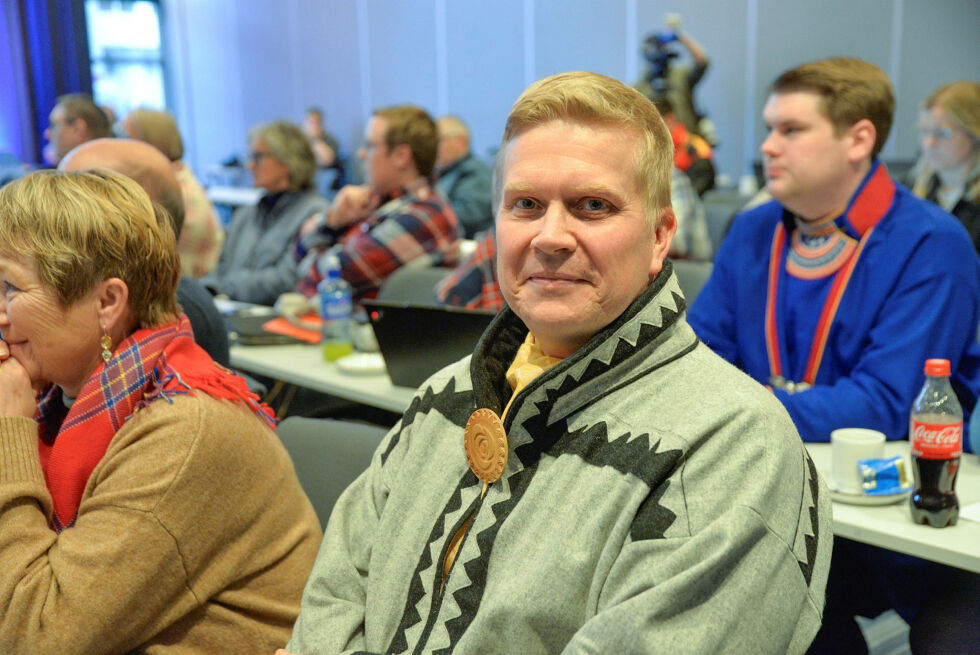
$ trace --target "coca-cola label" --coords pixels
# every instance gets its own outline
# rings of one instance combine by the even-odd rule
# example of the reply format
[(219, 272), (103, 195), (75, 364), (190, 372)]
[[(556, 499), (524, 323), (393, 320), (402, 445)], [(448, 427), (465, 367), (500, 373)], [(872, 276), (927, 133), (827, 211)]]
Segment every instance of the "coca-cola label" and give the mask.
[(912, 419), (910, 423), (910, 438), (912, 455), (926, 459), (949, 459), (960, 457), (962, 453), (962, 423), (950, 424), (934, 424), (919, 422)]

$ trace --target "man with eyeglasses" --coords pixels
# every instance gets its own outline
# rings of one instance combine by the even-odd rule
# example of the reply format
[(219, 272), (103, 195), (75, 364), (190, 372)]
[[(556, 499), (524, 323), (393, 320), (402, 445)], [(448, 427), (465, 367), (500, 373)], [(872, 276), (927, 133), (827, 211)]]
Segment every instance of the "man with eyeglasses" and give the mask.
[(325, 277), (327, 263), (333, 254), (339, 259), (342, 277), (351, 285), (354, 300), (373, 297), (389, 275), (409, 262), (433, 265), (450, 265), (456, 262), (458, 243), (456, 217), (452, 209), (430, 184), (436, 158), (438, 139), (435, 123), (423, 109), (409, 105), (377, 110), (369, 121), (359, 156), (365, 163), (366, 185), (347, 185), (338, 193), (329, 210), (306, 222), (294, 250), (294, 256), (303, 279), (297, 287), (301, 292), (312, 296), (318, 282)]
[[(761, 147), (768, 190), (775, 200), (737, 216), (717, 255), (712, 275), (694, 303), (688, 318), (696, 333), (711, 349), (771, 389), (788, 411), (804, 441), (829, 441), (831, 430), (846, 427), (874, 428), (894, 440), (906, 438), (910, 407), (923, 382), (923, 362), (928, 358), (947, 358), (952, 364), (954, 387), (965, 410), (973, 410), (980, 389), (980, 350), (975, 337), (980, 314), (980, 267), (965, 230), (951, 216), (895, 183), (877, 157), (893, 124), (894, 94), (886, 74), (879, 67), (855, 58), (834, 58), (805, 64), (782, 73), (771, 86), (763, 114), (769, 133)], [(960, 602), (950, 603), (946, 588), (962, 577), (945, 567), (840, 539), (835, 542), (825, 622), (811, 652), (867, 652), (853, 615), (873, 617), (892, 606), (912, 625), (912, 641), (938, 639), (937, 643), (968, 643), (969, 631), (936, 630), (931, 618), (954, 617)], [(975, 575), (964, 583), (977, 589)]]
[(44, 134), (49, 143), (51, 160), (56, 166), (65, 155), (75, 147), (93, 139), (111, 137), (111, 125), (104, 111), (98, 107), (87, 94), (74, 93), (60, 96), (49, 116), (49, 125)]

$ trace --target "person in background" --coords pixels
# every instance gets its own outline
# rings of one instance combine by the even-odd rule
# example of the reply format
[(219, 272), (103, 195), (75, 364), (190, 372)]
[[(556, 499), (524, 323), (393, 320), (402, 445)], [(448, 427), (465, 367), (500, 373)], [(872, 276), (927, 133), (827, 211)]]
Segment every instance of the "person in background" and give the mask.
[[(181, 188), (170, 161), (163, 153), (147, 143), (130, 139), (97, 139), (83, 144), (70, 151), (59, 164), (59, 171), (77, 171), (104, 168), (118, 172), (136, 181), (153, 200), (164, 208), (173, 221), (173, 230), (179, 241), (182, 230), (186, 228), (184, 199)], [(225, 322), (215, 306), (213, 298), (197, 279), (182, 274), (177, 289), (177, 302), (190, 321), (196, 343), (202, 347), (214, 361), (226, 367), (230, 366), (228, 334)]]
[[(672, 106), (676, 118), (684, 127), (687, 132), (702, 138), (710, 145), (715, 145), (717, 141), (713, 123), (698, 110), (694, 99), (695, 89), (705, 75), (710, 62), (703, 47), (687, 31), (681, 30), (681, 15), (669, 13), (666, 17), (667, 29), (652, 34), (645, 40), (643, 54), (649, 66), (643, 76), (633, 87), (652, 100), (665, 97)], [(692, 61), (690, 65), (678, 65), (673, 62), (680, 56), (672, 47), (675, 42), (681, 44), (690, 53)]]
[(189, 323), (180, 312), (175, 294), (181, 269), (170, 219), (132, 179), (103, 169), (85, 172), (38, 172), (0, 189), (0, 548), (0, 651), (6, 654), (159, 652), (268, 653), (286, 641), (320, 541), (318, 520), (297, 479), (291, 461), (272, 429), (272, 418), (241, 379), (214, 363), (194, 342)]
[(464, 122), (456, 116), (449, 115), (438, 119), (437, 124), (439, 140), (436, 163), (437, 187), (451, 203), (457, 218), (461, 238), (476, 239), (477, 235), (491, 228), (493, 224), (492, 203), (492, 173), (490, 167), (470, 152), (470, 133)]
[(489, 229), (483, 235), (472, 252), (446, 277), (435, 286), (434, 293), (437, 302), (444, 305), (475, 310), (499, 311), (506, 305), (501, 292), (497, 275), (497, 249), (495, 229)]
[(325, 130), (323, 111), (318, 107), (309, 107), (304, 116), (303, 130), (308, 139), (318, 167), (323, 168), (332, 168), (338, 160), (339, 152), (339, 143), (335, 136)]
[(202, 282), (212, 293), (225, 295), (232, 299), (271, 306), (281, 293), (293, 290), (300, 278), (291, 250), (305, 220), (327, 209), (327, 201), (312, 189), (316, 163), (305, 134), (293, 123), (282, 120), (257, 126), (249, 135), (250, 156), (249, 163), (255, 187), (263, 189), (265, 193), (255, 205), (239, 207), (233, 215), (230, 228), (216, 269), (202, 278)]
[(936, 203), (954, 215), (967, 229), (976, 250), (980, 253), (980, 81), (958, 81), (940, 87), (927, 97), (920, 112), (919, 125), (922, 158), (913, 171), (912, 191), (918, 196)]
[(188, 167), (183, 164), (184, 148), (183, 141), (173, 116), (169, 112), (146, 109), (138, 109), (129, 113), (124, 121), (124, 129), (130, 138), (146, 142), (158, 149), (170, 160), (181, 189), (185, 210), (183, 229), (179, 234), (178, 249), (181, 259), (183, 275), (198, 278), (212, 271), (216, 267), (224, 239), (224, 232), (219, 223), (214, 207), (203, 188)]
[(287, 650), (301, 654), (352, 652), (557, 653), (802, 653), (819, 626), (831, 541), (830, 499), (786, 413), (769, 393), (709, 351), (686, 324), (682, 294), (666, 255), (675, 226), (670, 204), (670, 137), (654, 106), (640, 93), (609, 77), (579, 71), (536, 81), (515, 103), (506, 124), (496, 169), (498, 271), (508, 307), (498, 314), (471, 355), (423, 382), (409, 409), (381, 444), (368, 470), (346, 490), (336, 504)]
[[(688, 314), (693, 329), (710, 348), (772, 390), (788, 411), (804, 441), (826, 442), (836, 428), (861, 427), (881, 430), (891, 440), (906, 438), (910, 408), (923, 382), (923, 364), (927, 358), (948, 358), (954, 372), (954, 387), (966, 412), (973, 408), (980, 390), (980, 347), (975, 340), (980, 311), (980, 265), (964, 229), (951, 216), (895, 183), (877, 158), (893, 124), (894, 96), (888, 76), (877, 66), (856, 58), (831, 58), (788, 69), (773, 81), (763, 114), (769, 133), (761, 147), (768, 189), (774, 200), (737, 216), (717, 255), (711, 275)], [(946, 585), (959, 584), (960, 574), (949, 568), (841, 539), (836, 539), (824, 625), (812, 651), (832, 653), (867, 652), (854, 615), (872, 617), (893, 607), (912, 625), (912, 641), (977, 645), (976, 631), (935, 631), (934, 619), (947, 615)], [(966, 616), (958, 609), (947, 616)]]
[(340, 154), (340, 147), (337, 138), (325, 129), (323, 111), (317, 107), (310, 107), (304, 115), (303, 128), (317, 163), (317, 167), (321, 169), (316, 182), (318, 190), (326, 197), (331, 198), (345, 184), (346, 174), (344, 162)]
[(687, 175), (691, 184), (699, 197), (715, 186), (715, 167), (713, 161), (713, 151), (709, 143), (697, 134), (690, 131), (675, 115), (672, 103), (666, 95), (656, 96), (654, 100), (670, 131), (674, 148), (674, 167)]
[(293, 250), (294, 265), (303, 277), (296, 289), (309, 297), (315, 293), (317, 284), (326, 276), (326, 266), (334, 255), (339, 260), (342, 276), (351, 286), (354, 301), (374, 297), (385, 279), (397, 269), (411, 262), (415, 265), (450, 265), (455, 263), (458, 249), (456, 218), (450, 206), (429, 184), (434, 167), (438, 142), (435, 123), (424, 110), (409, 104), (377, 110), (369, 121), (365, 135), (365, 145), (359, 153), (366, 166), (367, 185), (348, 185), (341, 190), (328, 209), (307, 221)]
[(109, 120), (105, 113), (97, 106), (88, 94), (74, 93), (60, 96), (49, 116), (49, 126), (43, 134), (49, 143), (50, 151), (46, 150), (53, 165), (57, 165), (70, 150), (89, 140), (113, 136)]
[(675, 166), (672, 170), (671, 189), (673, 210), (677, 219), (677, 230), (671, 243), (669, 254), (670, 258), (710, 262), (713, 256), (711, 240), (708, 231), (704, 206), (688, 175), (681, 171)]

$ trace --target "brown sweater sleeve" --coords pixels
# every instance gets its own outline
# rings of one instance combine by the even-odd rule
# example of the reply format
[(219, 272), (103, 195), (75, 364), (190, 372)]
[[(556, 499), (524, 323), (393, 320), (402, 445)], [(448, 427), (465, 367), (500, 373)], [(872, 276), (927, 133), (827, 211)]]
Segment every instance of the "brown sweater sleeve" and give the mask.
[(51, 506), (38, 461), (36, 438), (24, 421), (0, 419), (0, 653), (117, 653), (162, 643), (181, 644), (192, 652), (271, 652), (286, 641), (319, 541), (319, 525), (274, 434), (244, 408), (211, 398), (183, 396), (170, 403), (160, 400), (137, 413), (117, 434), (87, 484), (74, 525), (57, 535), (47, 527), (44, 505)]

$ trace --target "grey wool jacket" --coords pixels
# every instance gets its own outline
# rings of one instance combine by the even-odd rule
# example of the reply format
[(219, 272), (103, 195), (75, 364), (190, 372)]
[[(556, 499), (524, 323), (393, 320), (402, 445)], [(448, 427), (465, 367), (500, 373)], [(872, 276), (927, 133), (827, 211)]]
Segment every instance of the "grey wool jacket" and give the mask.
[[(503, 474), (481, 500), (482, 482), (469, 470), (464, 451), (464, 426), (474, 409), (489, 408), (500, 414), (512, 392), (504, 376), (528, 330), (508, 308), (497, 316), (471, 356), (435, 374), (420, 388), (406, 413), (381, 444), (369, 469), (346, 490), (335, 507), (287, 650), (304, 655), (324, 653), (753, 653), (803, 653), (819, 628), (833, 536), (829, 495), (786, 412), (772, 394), (715, 355), (698, 340), (684, 319), (684, 300), (669, 263), (634, 304), (582, 348), (519, 391), (505, 419), (510, 454)], [(443, 586), (442, 571), (449, 542), (469, 516), (472, 520)]]
[(215, 293), (224, 294), (235, 300), (267, 305), (273, 305), (280, 294), (294, 290), (300, 280), (300, 274), (293, 253), (293, 248), (304, 221), (314, 214), (328, 210), (328, 202), (312, 190), (267, 194), (254, 205), (241, 207), (236, 210), (216, 269), (200, 281)]

